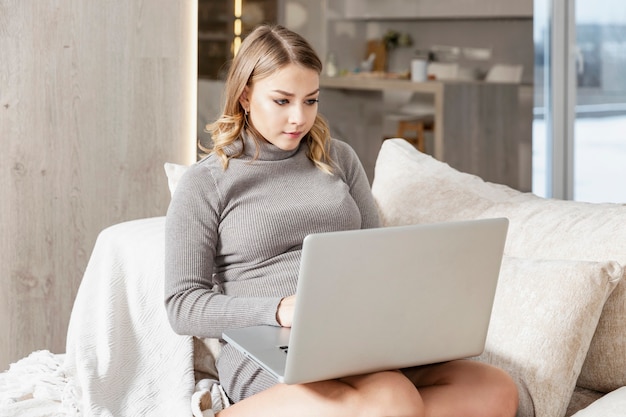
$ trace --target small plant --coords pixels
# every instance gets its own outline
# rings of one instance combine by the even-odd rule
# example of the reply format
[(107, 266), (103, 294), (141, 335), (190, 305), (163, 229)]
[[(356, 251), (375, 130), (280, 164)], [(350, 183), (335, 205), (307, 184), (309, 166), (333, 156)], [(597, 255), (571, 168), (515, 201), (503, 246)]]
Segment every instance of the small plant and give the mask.
[(400, 47), (404, 47), (412, 45), (412, 39), (408, 33), (401, 33), (397, 31), (390, 29), (384, 35), (382, 40), (387, 50), (391, 50)]

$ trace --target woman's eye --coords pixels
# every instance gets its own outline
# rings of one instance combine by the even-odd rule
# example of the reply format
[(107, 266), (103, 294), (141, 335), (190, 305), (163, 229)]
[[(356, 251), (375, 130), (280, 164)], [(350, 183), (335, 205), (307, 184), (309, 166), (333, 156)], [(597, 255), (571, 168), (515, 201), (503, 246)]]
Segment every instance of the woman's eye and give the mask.
[(278, 99), (273, 101), (279, 105), (282, 105), (287, 104), (290, 102), (286, 99)]
[(319, 99), (310, 99), (306, 101), (306, 104), (311, 105), (313, 105), (319, 103)]

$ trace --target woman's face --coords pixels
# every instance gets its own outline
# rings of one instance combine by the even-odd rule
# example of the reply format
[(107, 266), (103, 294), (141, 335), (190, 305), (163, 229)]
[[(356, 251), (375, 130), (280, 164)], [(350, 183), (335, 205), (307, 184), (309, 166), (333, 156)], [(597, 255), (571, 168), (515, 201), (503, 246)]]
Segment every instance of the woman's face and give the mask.
[(319, 91), (319, 74), (314, 70), (305, 68), (295, 64), (289, 64), (270, 76), (255, 82), (252, 86), (246, 87), (240, 99), (242, 107), (248, 110), (248, 123), (254, 127), (266, 140), (282, 150), (292, 150), (298, 147), (300, 141), (309, 131), (313, 125), (317, 114)]

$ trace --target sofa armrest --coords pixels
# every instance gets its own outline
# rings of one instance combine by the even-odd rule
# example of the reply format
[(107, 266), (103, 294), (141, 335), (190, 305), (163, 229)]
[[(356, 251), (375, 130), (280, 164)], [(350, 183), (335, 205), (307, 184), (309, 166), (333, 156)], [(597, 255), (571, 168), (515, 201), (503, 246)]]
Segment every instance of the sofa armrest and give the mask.
[(193, 363), (193, 343), (191, 337), (177, 335), (170, 327), (164, 305), (164, 217), (142, 219), (118, 224), (103, 230), (98, 237), (78, 292), (70, 320), (68, 332), (65, 372), (76, 389), (77, 400), (85, 414), (125, 416), (150, 415), (182, 415), (183, 410), (188, 410), (194, 386)]

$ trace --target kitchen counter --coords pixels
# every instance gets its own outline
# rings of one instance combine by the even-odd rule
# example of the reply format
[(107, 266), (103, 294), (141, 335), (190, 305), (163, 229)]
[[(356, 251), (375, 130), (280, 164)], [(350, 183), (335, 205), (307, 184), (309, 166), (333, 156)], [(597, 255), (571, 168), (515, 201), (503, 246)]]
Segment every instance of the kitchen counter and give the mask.
[(526, 157), (527, 152), (520, 152), (520, 144), (530, 142), (530, 138), (522, 137), (527, 130), (520, 128), (519, 84), (491, 83), (479, 81), (436, 81), (414, 82), (409, 80), (368, 75), (337, 77), (321, 77), (320, 82), (321, 91), (320, 111), (329, 121), (332, 135), (351, 144), (361, 159), (369, 178), (373, 180), (375, 161), (382, 143), (384, 110), (383, 95), (384, 91), (412, 91), (432, 95), (435, 108), (435, 127), (432, 149), (426, 149), (435, 158), (446, 163), (459, 170), (480, 176), (487, 181), (502, 183), (524, 191), (530, 185), (530, 156)]
[(320, 77), (320, 87), (353, 89), (362, 90), (381, 90), (386, 89), (407, 90), (411, 90), (423, 92), (430, 92), (434, 93), (442, 88), (443, 81), (436, 81), (414, 82), (407, 79), (397, 77), (380, 75), (381, 76), (371, 75), (373, 76), (363, 75), (347, 75), (349, 76), (331, 77)]

